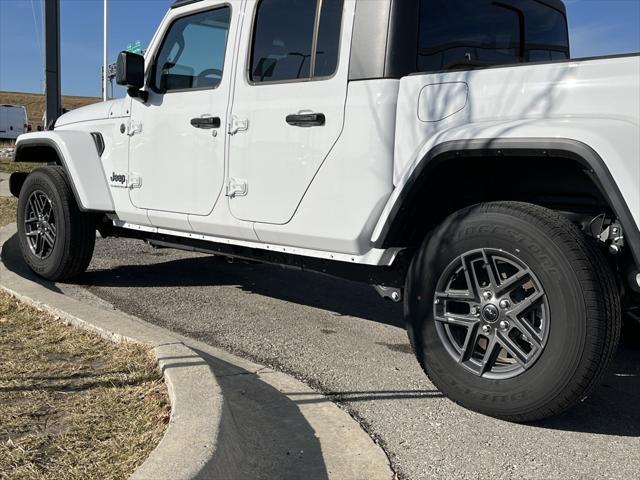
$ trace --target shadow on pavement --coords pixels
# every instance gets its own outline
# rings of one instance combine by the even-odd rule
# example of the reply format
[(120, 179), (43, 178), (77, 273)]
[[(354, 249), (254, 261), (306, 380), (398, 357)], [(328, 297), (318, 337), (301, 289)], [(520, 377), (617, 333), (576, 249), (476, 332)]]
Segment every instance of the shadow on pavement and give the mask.
[(147, 288), (161, 287), (218, 286), (233, 285), (249, 292), (298, 304), (335, 312), (341, 315), (357, 317), (403, 328), (402, 307), (389, 301), (382, 301), (372, 287), (315, 273), (298, 271), (270, 265), (237, 263), (230, 264), (213, 256), (201, 256), (150, 264), (121, 266), (107, 270), (95, 270), (89, 271), (79, 279), (79, 283), (87, 286), (124, 288), (128, 287)]
[[(197, 478), (204, 479), (216, 478), (235, 479), (292, 479), (327, 480), (329, 476), (318, 436), (296, 404), (275, 388), (264, 382), (255, 374), (202, 352), (198, 352), (208, 363), (222, 390), (223, 404), (218, 439), (210, 439), (218, 444), (214, 456), (201, 470)], [(4, 244), (1, 255), (4, 265), (16, 274), (37, 282), (47, 288), (61, 293), (53, 283), (43, 281), (31, 273), (22, 262), (17, 245), (17, 238), (14, 236)], [(180, 362), (184, 357), (169, 357), (162, 360), (169, 361), (163, 368), (181, 368), (202, 363), (202, 358), (194, 356), (195, 362)]]
[(532, 425), (543, 428), (610, 435), (640, 437), (640, 376), (640, 349), (626, 346), (621, 344), (612, 366), (604, 379), (587, 400), (564, 414)]
[(7, 239), (3, 246), (0, 255), (1, 260), (5, 267), (20, 276), (29, 280), (36, 282), (52, 291), (59, 293), (63, 293), (53, 282), (49, 282), (34, 274), (23, 260), (19, 247), (18, 239), (17, 235), (14, 235), (8, 239)]
[(220, 478), (233, 479), (293, 479), (326, 480), (329, 476), (319, 439), (315, 431), (301, 412), (297, 404), (273, 387), (259, 379), (258, 375), (211, 356), (205, 352), (196, 350), (199, 355), (207, 361), (220, 386), (224, 403), (214, 456), (202, 468), (197, 478), (202, 479)]
[[(236, 285), (247, 291), (296, 303), (395, 326), (402, 326), (401, 306), (380, 299), (370, 287), (311, 273), (288, 270), (279, 267), (266, 265), (227, 264), (213, 257), (191, 257), (146, 265), (117, 267), (111, 270), (90, 271), (80, 279), (80, 283), (87, 286), (140, 287), (222, 285)], [(640, 349), (621, 345), (612, 367), (604, 380), (584, 402), (563, 415), (530, 425), (540, 428), (632, 437), (640, 437)], [(348, 402), (416, 398), (433, 398), (441, 395), (436, 391), (394, 392), (375, 391), (371, 392), (333, 392), (328, 395), (335, 400)], [(33, 279), (33, 275), (24, 267), (18, 253), (15, 235), (6, 243), (2, 253), (2, 258), (6, 265), (15, 272)], [(57, 290), (56, 285), (40, 281), (49, 288)]]

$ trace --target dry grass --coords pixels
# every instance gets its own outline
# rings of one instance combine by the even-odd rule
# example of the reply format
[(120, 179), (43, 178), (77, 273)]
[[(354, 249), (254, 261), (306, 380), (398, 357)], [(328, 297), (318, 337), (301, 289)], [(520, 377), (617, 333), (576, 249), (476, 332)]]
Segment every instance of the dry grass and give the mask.
[[(32, 126), (33, 131), (37, 131), (37, 126), (42, 126), (42, 120), (45, 108), (45, 97), (41, 94), (17, 92), (0, 91), (0, 104), (9, 104), (25, 106), (27, 110), (28, 121)], [(100, 97), (63, 96), (62, 99), (63, 108), (70, 110), (102, 101)]]
[(124, 479), (144, 461), (162, 437), (170, 412), (166, 390), (150, 352), (141, 346), (125, 343), (115, 344), (76, 328), (67, 326), (46, 314), (26, 306), (0, 291), (0, 479)]
[(4, 226), (8, 224), (16, 221), (16, 217), (17, 199), (13, 197), (0, 197), (0, 227)]
[(0, 172), (10, 173), (19, 172), (30, 172), (37, 168), (44, 166), (46, 164), (40, 163), (32, 163), (14, 162), (7, 158), (0, 158)]

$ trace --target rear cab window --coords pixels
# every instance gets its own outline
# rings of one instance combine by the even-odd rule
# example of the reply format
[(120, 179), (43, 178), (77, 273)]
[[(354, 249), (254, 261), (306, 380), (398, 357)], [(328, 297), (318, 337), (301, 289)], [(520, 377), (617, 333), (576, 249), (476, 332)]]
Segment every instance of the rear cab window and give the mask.
[(343, 0), (262, 0), (257, 6), (254, 25), (249, 70), (249, 80), (254, 83), (270, 83), (298, 81), (330, 77), (335, 73), (337, 66), (342, 18)]
[(417, 71), (424, 72), (476, 67), (568, 59), (570, 55), (566, 15), (543, 1), (533, 0), (506, 0), (502, 1), (484, 0), (420, 0), (419, 39), (417, 62)]

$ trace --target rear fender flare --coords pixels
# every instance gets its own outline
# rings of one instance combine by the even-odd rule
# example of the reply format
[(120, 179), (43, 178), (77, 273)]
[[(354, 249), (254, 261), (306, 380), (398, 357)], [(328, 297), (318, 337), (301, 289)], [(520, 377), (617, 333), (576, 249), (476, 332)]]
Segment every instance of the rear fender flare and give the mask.
[(447, 141), (437, 145), (431, 149), (413, 171), (399, 193), (386, 208), (372, 236), (372, 245), (376, 248), (389, 248), (389, 242), (402, 219), (405, 202), (410, 200), (420, 187), (422, 179), (436, 167), (446, 161), (453, 161), (457, 158), (464, 157), (509, 156), (544, 156), (561, 159), (571, 159), (581, 164), (590, 175), (620, 221), (625, 233), (628, 245), (637, 265), (640, 265), (640, 231), (628, 206), (619, 188), (601, 156), (587, 144), (573, 139), (553, 138), (505, 138), (503, 139), (484, 139)]

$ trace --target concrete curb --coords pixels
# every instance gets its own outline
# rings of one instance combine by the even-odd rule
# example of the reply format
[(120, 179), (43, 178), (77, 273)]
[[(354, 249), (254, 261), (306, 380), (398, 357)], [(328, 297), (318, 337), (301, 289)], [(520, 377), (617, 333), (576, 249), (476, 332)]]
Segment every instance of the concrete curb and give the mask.
[[(130, 478), (137, 480), (186, 479), (303, 478), (309, 480), (388, 480), (394, 477), (385, 453), (350, 415), (321, 394), (290, 376), (238, 357), (223, 350), (178, 334), (123, 313), (79, 287), (41, 284), (22, 264), (17, 248), (15, 223), (0, 229), (0, 287), (32, 306), (50, 312), (65, 321), (113, 340), (125, 339), (145, 344), (153, 348), (168, 387), (172, 408), (171, 421), (163, 439), (146, 461)], [(60, 292), (70, 290), (79, 301)]]
[[(171, 403), (171, 418), (164, 436), (156, 448), (130, 478), (138, 480), (167, 478), (178, 479), (196, 479), (216, 452), (223, 406), (221, 389), (206, 360), (200, 355), (176, 338), (126, 316), (81, 303), (21, 277), (10, 271), (1, 262), (0, 267), (0, 288), (29, 305), (52, 314), (65, 322), (96, 333), (113, 341), (130, 341), (144, 344), (152, 348), (166, 383)], [(15, 224), (0, 229), (0, 248), (15, 231)], [(224, 448), (231, 453), (235, 449)], [(57, 307), (63, 304), (64, 310)]]
[(10, 175), (9, 174), (4, 172), (0, 172), (0, 197), (7, 197), (11, 196), (10, 190), (9, 187), (9, 179)]

